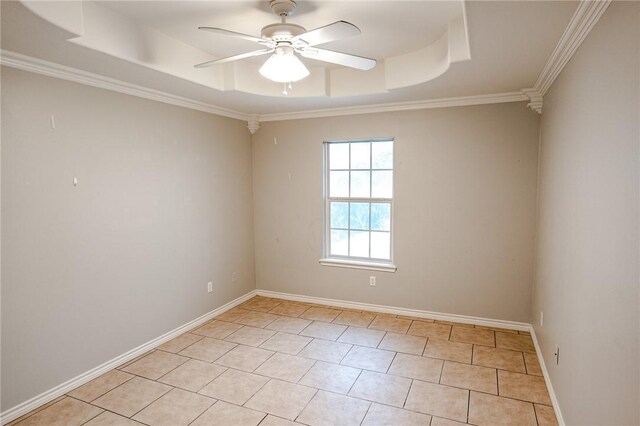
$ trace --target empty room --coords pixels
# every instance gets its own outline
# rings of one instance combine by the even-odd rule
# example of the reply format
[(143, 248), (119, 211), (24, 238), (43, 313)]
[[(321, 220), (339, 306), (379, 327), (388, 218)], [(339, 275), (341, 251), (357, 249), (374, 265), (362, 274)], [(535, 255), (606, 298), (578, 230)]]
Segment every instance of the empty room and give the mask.
[(640, 425), (640, 1), (303, 0), (71, 1), (1, 0), (0, 419), (1, 425), (246, 426)]

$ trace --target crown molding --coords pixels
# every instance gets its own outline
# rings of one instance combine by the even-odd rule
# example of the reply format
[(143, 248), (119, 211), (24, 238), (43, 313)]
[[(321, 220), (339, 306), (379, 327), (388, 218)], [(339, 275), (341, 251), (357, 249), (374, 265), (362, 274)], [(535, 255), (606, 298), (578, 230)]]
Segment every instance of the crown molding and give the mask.
[(537, 80), (533, 88), (524, 89), (521, 91), (527, 95), (530, 101), (528, 105), (531, 109), (541, 114), (543, 102), (543, 97), (552, 84), (588, 35), (605, 11), (611, 2), (611, 0), (581, 0), (578, 5), (564, 32)]
[(254, 134), (260, 127), (260, 122), (353, 115), (426, 109), (526, 101), (530, 98), (524, 92), (512, 92), (493, 94), (445, 98), (417, 101), (378, 104), (313, 110), (285, 113), (266, 114), (260, 115), (248, 114), (163, 92), (104, 76), (6, 50), (0, 50), (0, 64), (6, 66), (52, 77), (113, 91), (147, 99), (245, 121), (250, 132)]
[(316, 118), (390, 112), (451, 107), (513, 102), (525, 101), (529, 99), (524, 93), (518, 92), (508, 92), (505, 93), (446, 98), (416, 101), (379, 104), (314, 110), (286, 113), (265, 114), (260, 116), (260, 122), (291, 120), (298, 119)]
[(0, 64), (6, 66), (69, 81), (156, 101), (236, 119), (247, 121), (248, 115), (240, 112), (194, 100), (175, 95), (141, 86), (93, 73), (66, 66), (40, 59), (2, 49), (0, 53)]

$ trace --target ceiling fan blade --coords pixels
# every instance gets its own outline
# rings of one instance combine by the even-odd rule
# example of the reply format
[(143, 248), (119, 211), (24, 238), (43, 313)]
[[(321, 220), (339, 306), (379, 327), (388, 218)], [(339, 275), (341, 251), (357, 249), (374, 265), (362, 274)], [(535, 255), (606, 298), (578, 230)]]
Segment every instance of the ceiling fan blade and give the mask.
[(245, 34), (214, 27), (198, 27), (198, 29), (215, 33), (222, 35), (234, 37), (242, 39), (259, 43), (270, 43), (270, 40), (263, 38)]
[(293, 38), (291, 42), (295, 43), (298, 39), (306, 42), (309, 46), (313, 46), (330, 42), (354, 36), (361, 34), (361, 31), (354, 25), (345, 21), (338, 21), (331, 24), (311, 30)]
[(274, 49), (263, 49), (241, 54), (215, 60), (195, 65), (194, 68), (204, 68), (233, 61), (250, 57), (264, 55), (273, 52)]
[(375, 67), (376, 63), (376, 60), (368, 58), (329, 50), (314, 48), (306, 48), (297, 50), (303, 57), (317, 60), (341, 65), (362, 70), (369, 70)]

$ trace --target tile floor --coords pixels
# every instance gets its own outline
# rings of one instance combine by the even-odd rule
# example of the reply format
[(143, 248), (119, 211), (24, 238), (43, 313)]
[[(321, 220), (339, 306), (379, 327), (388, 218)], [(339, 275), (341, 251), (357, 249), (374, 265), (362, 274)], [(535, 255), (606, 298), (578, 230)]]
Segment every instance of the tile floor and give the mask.
[(188, 332), (74, 390), (12, 423), (22, 425), (193, 425), (266, 426), (303, 424), (310, 425), (425, 425), (438, 426), (464, 424), (483, 425), (553, 425), (557, 423), (529, 333), (321, 306), (258, 296)]

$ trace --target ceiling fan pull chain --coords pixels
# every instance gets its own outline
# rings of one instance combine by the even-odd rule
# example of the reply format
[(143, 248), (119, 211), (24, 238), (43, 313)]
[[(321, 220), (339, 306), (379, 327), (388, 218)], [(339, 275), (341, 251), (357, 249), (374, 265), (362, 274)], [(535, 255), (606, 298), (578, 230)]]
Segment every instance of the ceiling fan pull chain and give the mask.
[(288, 95), (287, 86), (286, 82), (285, 84), (284, 82), (284, 89), (282, 93), (285, 95)]

